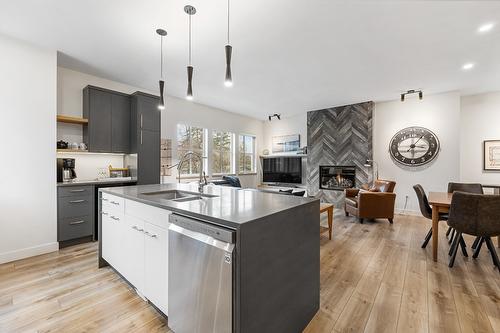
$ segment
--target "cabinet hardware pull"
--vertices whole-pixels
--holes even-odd
[[[86,200],[81,199],[79,200],[74,200],[68,202],[70,203],[82,203],[86,201]]]
[[[115,205],[119,205],[119,202],[111,201],[110,202],[110,203]]]
[[[143,142],[143,135],[142,130],[141,128],[140,135],[140,143],[142,146]]]
[[[70,190],[71,194],[72,193],[84,192],[86,190],[84,189],[79,189],[77,190]]]
[[[109,216],[114,220],[119,221],[120,219],[119,218],[114,216]]]
[[[151,237],[153,238],[157,238],[157,235],[156,234],[152,234]]]
[[[103,211],[101,213],[102,215],[106,215],[107,217],[108,213]]]
[[[144,229],[138,228],[137,231],[142,232],[144,232]]]
[[[108,201],[108,199],[106,198],[101,198],[102,201]]]
[[[143,115],[141,112],[140,119],[140,126],[142,130],[143,127]],[[141,142],[142,144],[142,139]]]
[[[80,220],[78,221],[74,221],[69,223],[70,225],[74,225],[81,224],[85,222],[84,220]]]

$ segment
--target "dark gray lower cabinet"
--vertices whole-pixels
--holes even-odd
[[[60,247],[64,247],[65,244],[72,245],[71,241],[82,239],[92,240],[94,229],[94,191],[93,186],[62,186],[58,188],[58,242],[60,242]]]

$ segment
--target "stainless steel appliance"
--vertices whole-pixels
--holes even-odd
[[[207,222],[171,213],[169,231],[169,262],[168,285],[169,294],[168,305],[168,325],[176,333],[229,333],[233,331],[233,273],[235,266],[233,253],[235,244],[235,232],[231,230],[211,224]]]
[[[76,178],[75,165],[75,159],[71,158],[58,158],[57,161],[57,181],[60,182],[67,182],[72,180]]]

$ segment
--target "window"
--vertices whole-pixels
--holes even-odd
[[[181,159],[187,151],[192,151],[201,155],[202,156],[207,156],[204,154],[205,138],[205,132],[203,128],[195,127],[183,124],[177,124],[177,148],[178,158]],[[201,165],[197,159],[191,159],[185,162],[180,171],[180,175],[190,175],[199,174]]]
[[[212,150],[211,154],[212,160],[212,174],[227,174],[234,173],[233,161],[234,161],[233,155],[234,155],[233,141],[234,134],[230,132],[212,131]]]
[[[239,135],[239,173],[256,173],[255,152],[255,140],[256,140],[255,136],[245,135]]]

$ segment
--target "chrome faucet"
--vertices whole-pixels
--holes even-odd
[[[180,172],[184,163],[195,158],[199,160],[200,164],[200,170],[198,186],[198,191],[201,195],[203,193],[203,189],[206,184],[207,186],[207,182],[206,178],[205,173],[203,170],[203,157],[199,154],[192,151],[187,151],[181,158],[178,164],[177,165],[178,176],[179,182],[180,184]]]

